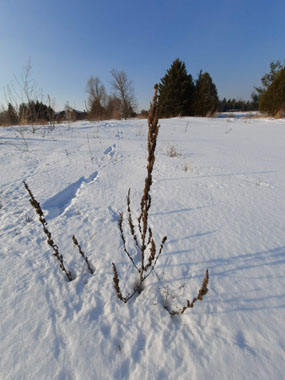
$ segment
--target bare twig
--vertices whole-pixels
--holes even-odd
[[[121,235],[121,240],[122,238],[124,250],[128,257],[131,261],[133,265],[134,265],[138,272],[140,271],[127,249],[126,244],[126,242],[123,229],[123,213],[119,213],[119,227]]]

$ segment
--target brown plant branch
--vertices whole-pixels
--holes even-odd
[[[139,247],[139,244],[138,239],[135,232],[135,229],[132,218],[130,202],[130,193],[131,189],[129,189],[127,197],[127,201],[128,219],[129,225],[131,233],[132,236],[134,240],[137,247]]]
[[[36,211],[36,212],[39,216],[39,220],[42,224],[43,230],[47,237],[47,244],[52,248],[53,252],[53,256],[55,256],[59,263],[60,268],[65,274],[68,280],[68,281],[72,281],[73,279],[71,272],[66,269],[63,260],[63,256],[59,253],[59,249],[58,247],[54,242],[51,234],[47,227],[47,222],[39,202],[35,199],[33,194],[28,186],[24,180],[23,183],[30,197],[30,203],[32,206]]]
[[[127,303],[130,298],[132,298],[135,293],[136,293],[137,289],[136,289],[130,294],[126,297],[123,297],[123,296],[121,292],[119,284],[119,280],[117,271],[116,266],[113,262],[112,264],[113,270],[113,285],[116,292],[117,297],[122,301],[122,302]]]
[[[126,242],[124,234],[123,225],[123,213],[119,213],[119,227],[121,235],[121,240],[122,238],[124,250],[126,254],[132,263],[135,267],[138,272],[140,272],[139,268],[138,268],[133,259],[128,251],[126,246]]]
[[[209,279],[208,268],[205,273],[205,274],[202,285],[197,296],[193,298],[192,302],[191,303],[188,299],[186,305],[181,308],[182,309],[170,311],[168,312],[172,315],[180,315],[184,313],[186,309],[191,308],[193,308],[195,303],[199,300],[202,301],[204,296],[208,293],[208,287],[207,289]]]
[[[158,253],[151,268],[151,269],[144,278],[144,280],[151,274],[154,269],[159,257],[161,254],[163,250],[164,245],[167,239],[167,236],[164,236],[161,243],[159,252]]]

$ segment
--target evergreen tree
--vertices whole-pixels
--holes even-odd
[[[18,124],[18,117],[17,113],[15,109],[11,103],[9,103],[8,106],[7,114],[8,118],[9,124],[14,125]]]
[[[278,59],[276,62],[271,62],[270,65],[270,72],[265,74],[261,79],[262,85],[261,87],[255,87],[255,89],[257,92],[257,93],[259,96],[266,92],[266,91],[271,85],[278,74],[284,67]]]
[[[219,103],[216,86],[215,86],[209,73],[202,73],[202,70],[201,70],[195,86],[194,99],[193,105],[194,109],[194,114],[198,116],[205,116],[209,113],[213,113],[217,110]]]
[[[275,63],[274,61],[270,63],[270,69],[269,73],[266,73],[261,79],[261,83],[263,84],[259,87],[254,87],[255,91],[251,94],[251,96],[253,100],[257,105],[258,106],[260,98],[268,89],[271,85],[278,74],[285,66],[281,64],[281,63],[278,59]]]
[[[249,110],[258,110],[259,106],[259,95],[257,95],[254,91],[251,95],[251,98],[252,100],[250,104],[251,104],[251,109]]]
[[[89,111],[88,116],[90,120],[99,120],[103,118],[104,118],[105,110],[103,106],[101,104],[99,99],[94,99],[92,103]]]
[[[285,68],[280,70],[270,86],[268,88],[260,97],[259,110],[262,112],[266,112],[271,115],[275,115],[279,113],[284,114],[285,112]]]
[[[162,79],[159,85],[159,109],[161,117],[171,117],[180,115],[184,116],[191,115],[191,104],[194,86],[192,76],[188,75],[185,64],[178,59],[176,59],[172,64],[170,68]]]
[[[46,105],[41,102],[37,101],[36,102],[32,101],[28,102],[30,103],[21,103],[19,107],[19,120],[22,124],[29,123],[34,123],[44,121],[51,121],[54,117],[54,111],[51,107]]]

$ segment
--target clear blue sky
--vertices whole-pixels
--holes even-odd
[[[114,68],[125,71],[133,81],[139,109],[148,107],[153,91],[153,84],[159,81],[174,60],[179,58],[186,63],[187,69],[195,79],[200,69],[209,72],[217,86],[219,97],[231,97],[249,99],[254,85],[259,85],[261,76],[268,71],[270,61],[285,60],[285,0],[151,0],[80,0],[0,0],[0,104],[5,102],[3,89],[15,75],[19,78],[30,56],[33,69],[33,76],[44,93],[56,98],[57,109],[61,109],[66,102],[78,109],[83,109],[87,95],[85,91],[86,82],[91,75],[99,76],[109,91],[111,78],[110,71]]]

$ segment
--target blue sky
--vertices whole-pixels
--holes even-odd
[[[260,79],[269,68],[269,63],[278,59],[285,60],[285,28],[284,24],[285,0],[242,0],[238,1],[226,0],[109,0],[102,1],[92,0],[45,0],[0,0],[0,103],[5,104],[3,89],[15,76],[19,78],[30,56],[33,69],[33,76],[44,93],[56,98],[57,109],[61,109],[66,102],[78,109],[83,109],[87,96],[85,89],[87,80],[91,75],[98,76],[109,91],[111,78],[110,72],[113,68],[124,71],[133,82],[139,109],[148,107],[153,91],[153,85],[160,80],[175,59],[179,58],[185,62],[188,71],[196,79],[200,69],[209,72],[217,86],[219,97],[231,97],[249,99],[254,85],[260,85]]]

